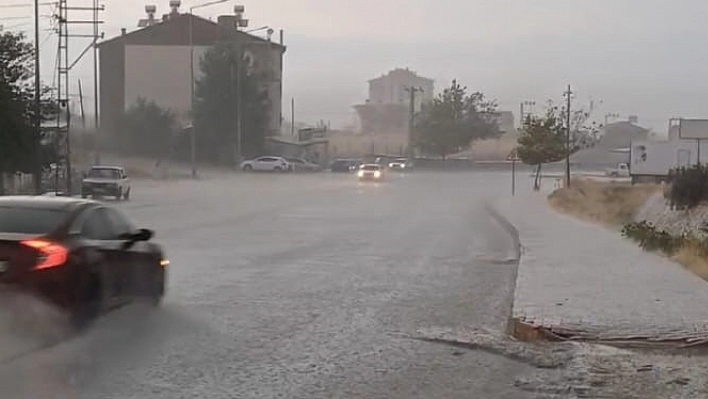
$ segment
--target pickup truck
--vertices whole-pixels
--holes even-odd
[[[113,196],[118,200],[127,200],[130,198],[131,188],[130,181],[123,167],[113,166],[93,166],[85,175],[82,180],[81,189],[81,194],[84,199],[89,196],[94,197]]]

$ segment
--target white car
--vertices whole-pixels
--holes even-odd
[[[130,198],[131,188],[130,180],[125,172],[124,168],[116,166],[93,166],[86,174],[82,180],[81,189],[81,194],[84,199],[90,196],[94,197],[101,196],[112,196],[119,200],[123,199],[127,200]]]
[[[362,164],[357,174],[359,180],[368,180],[379,181],[383,180],[384,176],[384,169],[382,165],[376,164]]]
[[[388,166],[390,169],[394,169],[401,170],[411,169],[413,165],[411,161],[406,158],[398,158],[389,163]]]
[[[290,166],[287,160],[281,157],[273,156],[263,156],[254,159],[245,161],[241,163],[240,168],[244,171],[257,171],[280,172],[284,172],[289,170]]]

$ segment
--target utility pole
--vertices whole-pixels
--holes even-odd
[[[295,101],[294,96],[291,100],[291,137],[295,137]]]
[[[99,23],[98,19],[100,10],[98,0],[93,0],[93,33],[94,37],[93,48],[93,67],[94,89],[94,152],[95,156],[94,160],[94,164],[100,164],[100,126],[99,103],[99,93],[98,70],[98,50],[97,43],[99,36]]]
[[[566,119],[566,187],[570,187],[571,174],[570,173],[570,161],[571,139],[571,99],[572,93],[570,84],[568,85],[567,90],[565,94],[567,96]]]
[[[57,116],[58,126],[57,136],[63,138],[63,145],[59,145],[58,159],[64,161],[67,194],[70,195],[71,191],[71,171],[70,128],[69,86],[69,75],[68,42],[69,37],[68,26],[68,9],[67,0],[59,0],[58,17],[58,52],[57,67],[58,69],[57,96],[59,112]],[[62,108],[66,109],[64,126],[61,125],[61,120]],[[56,174],[58,180],[59,170],[59,162],[57,162]],[[54,192],[58,192],[58,185]]]
[[[408,154],[408,158],[413,158],[415,154],[414,153],[414,141],[415,119],[415,104],[416,94],[419,92],[423,93],[423,89],[419,87],[408,87],[404,89],[410,94],[409,115],[409,129]]]
[[[69,20],[69,11],[82,12],[91,11],[95,14],[104,8],[98,6],[96,0],[95,6],[89,7],[81,6],[69,7],[66,0],[59,0],[58,7],[58,14],[55,16],[58,22],[58,44],[57,75],[58,79],[57,88],[58,111],[57,125],[59,140],[63,139],[63,146],[58,140],[59,153],[64,152],[58,156],[61,161],[63,157],[66,182],[66,194],[71,195],[72,189],[71,136],[70,138],[71,118],[69,72],[89,50],[91,46],[95,46],[98,39],[97,26],[103,22],[95,18],[91,20]],[[93,42],[70,64],[68,47],[70,38],[91,38]],[[77,24],[93,24],[95,33],[90,35],[82,34],[69,34],[69,26]],[[61,120],[62,106],[65,110],[65,123],[62,127]],[[57,164],[57,173],[59,169]]]
[[[42,167],[43,163],[42,154],[42,145],[41,122],[42,118],[41,111],[41,81],[39,27],[39,0],[34,0],[34,7],[35,46],[34,53],[35,60],[34,93],[34,126],[35,130],[34,149],[35,156],[33,172],[34,188],[35,194],[39,195],[42,194]]]

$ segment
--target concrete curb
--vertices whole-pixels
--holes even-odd
[[[540,332],[532,327],[520,322],[520,320],[514,317],[514,308],[516,296],[518,273],[521,263],[522,248],[521,246],[520,235],[517,228],[507,219],[489,202],[485,202],[484,207],[485,211],[511,236],[514,246],[514,257],[517,265],[514,271],[513,282],[513,289],[511,295],[511,299],[508,308],[508,318],[506,328],[506,333],[514,337],[523,341],[534,341],[540,339]]]
[[[522,251],[519,233],[515,226],[510,222],[502,215],[499,212],[491,203],[485,201],[484,207],[485,211],[511,236],[514,242],[515,253],[514,255],[516,260],[520,260]]]

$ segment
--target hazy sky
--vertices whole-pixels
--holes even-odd
[[[520,101],[528,99],[541,103],[550,98],[560,100],[566,84],[572,84],[580,103],[603,101],[597,112],[598,120],[607,112],[638,115],[640,123],[664,134],[670,116],[708,117],[708,46],[708,8],[703,0],[331,0],[260,0],[243,3],[253,28],[265,25],[285,30],[285,103],[295,96],[298,121],[331,120],[335,126],[353,119],[351,105],[365,101],[368,80],[396,67],[408,67],[436,80],[437,90],[456,77],[471,89],[479,90],[498,100],[501,107],[518,113]],[[104,28],[108,38],[120,33],[120,27],[134,29],[145,4],[157,4],[159,14],[169,11],[168,0],[105,0]],[[31,20],[1,18],[31,15],[31,8],[0,8],[0,23],[31,31]],[[230,12],[235,2],[195,10],[200,16],[211,17]],[[43,46],[45,66],[49,67],[54,63],[55,43],[50,37]],[[88,57],[76,72],[89,86],[91,77]],[[25,4],[30,0],[0,0],[0,5]],[[183,0],[182,9],[204,2]],[[68,0],[74,5],[90,4],[90,0]],[[74,48],[78,51],[84,44],[77,38]],[[42,14],[48,15],[52,7],[44,6]],[[49,18],[44,18],[43,27],[49,27]]]

